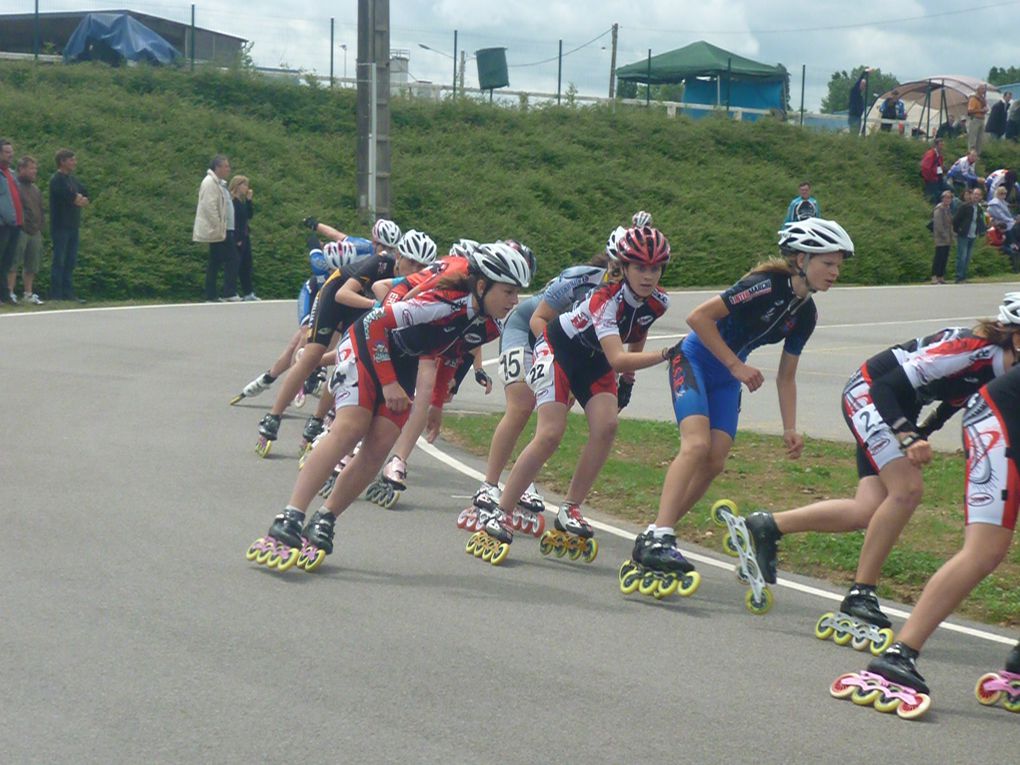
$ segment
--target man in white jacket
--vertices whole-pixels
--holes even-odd
[[[207,301],[217,301],[216,280],[221,264],[224,270],[224,282],[223,299],[232,302],[240,300],[236,287],[238,264],[238,255],[233,237],[234,221],[234,211],[226,181],[232,171],[227,156],[215,155],[200,186],[193,232],[193,241],[210,244],[205,283],[205,297]]]

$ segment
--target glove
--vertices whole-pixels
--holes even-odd
[[[478,384],[484,387],[488,387],[492,385],[492,378],[481,368],[475,369],[475,379]]]
[[[618,385],[618,409],[622,410],[629,404],[634,384],[633,380],[629,381],[621,378],[621,379]]]
[[[681,346],[686,335],[673,346],[664,350],[663,357],[667,362],[671,362],[677,356],[681,354]]]
[[[303,219],[302,224],[303,226],[307,227],[313,231],[315,231],[318,225],[318,220],[315,218],[310,216]]]

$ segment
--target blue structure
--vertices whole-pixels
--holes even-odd
[[[172,64],[182,57],[181,53],[163,38],[135,19],[126,14],[104,13],[90,13],[84,17],[68,41],[63,54],[65,63],[89,60],[100,60],[116,65],[124,61],[145,61],[156,64]]]

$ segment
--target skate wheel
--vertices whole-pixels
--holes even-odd
[[[568,547],[568,540],[565,536],[557,535],[554,539],[554,547],[553,552],[556,557],[561,558],[566,554]]]
[[[549,555],[552,551],[554,547],[551,538],[551,532],[546,532],[541,536],[539,543],[539,550],[542,555]]]
[[[323,562],[326,556],[325,550],[317,549],[314,557],[310,557],[306,556],[304,566],[304,570],[309,573],[317,569]]]
[[[853,633],[846,631],[838,631],[833,637],[833,642],[840,646],[845,646],[849,644],[853,638]]]
[[[491,562],[492,557],[493,553],[493,547],[487,544],[483,549],[480,557],[483,561],[487,562]]]
[[[680,596],[687,597],[694,594],[700,586],[701,580],[700,574],[695,570],[684,575],[679,581],[677,592]]]
[[[618,570],[618,577],[622,580],[627,573],[636,569],[637,566],[632,560],[628,559],[623,562],[620,566]]]
[[[847,698],[859,688],[859,679],[855,673],[846,673],[836,678],[830,685],[830,695],[838,699],[843,699]]]
[[[658,590],[659,586],[659,582],[658,578],[654,572],[647,572],[640,581],[638,588],[639,593],[646,596],[653,596]]]
[[[739,565],[735,567],[734,571],[736,579],[742,584],[746,585],[750,585],[750,579],[743,571]]]
[[[494,566],[500,565],[508,556],[510,545],[502,541],[491,554],[490,563]]]
[[[736,545],[728,533],[723,539],[722,545],[722,549],[725,554],[731,557],[739,557],[740,553],[739,549]]]
[[[642,577],[640,571],[635,567],[620,577],[620,589],[623,594],[627,595],[631,594],[637,590],[641,583]]]
[[[388,509],[392,509],[396,505],[399,500],[401,493],[399,492],[393,492],[380,503],[383,508]]]
[[[876,703],[882,695],[881,689],[856,687],[850,695],[850,700],[855,704],[861,706],[870,706]]]
[[[826,640],[832,636],[834,629],[830,623],[828,623],[834,616],[834,614],[830,612],[822,615],[816,624],[814,632],[817,639]]]
[[[892,644],[894,640],[894,634],[892,630],[888,628],[884,628],[879,631],[880,638],[879,642],[871,644],[870,649],[871,653],[875,656],[878,656],[885,652]]]
[[[302,408],[306,401],[306,395],[301,389],[295,396],[292,402],[293,406],[297,408]]]
[[[718,526],[723,527],[727,526],[725,516],[723,511],[727,511],[734,516],[739,516],[738,506],[732,501],[725,498],[714,503],[710,511],[710,515],[713,522]]]
[[[249,561],[254,561],[261,550],[264,543],[264,538],[259,538],[249,547],[245,554],[246,559]]]
[[[472,510],[470,508],[464,510],[458,515],[457,522],[457,527],[461,529],[466,529],[470,521],[473,525]]]
[[[850,642],[852,648],[857,651],[865,651],[871,644],[869,637],[861,637],[853,636]]]
[[[274,551],[268,555],[265,561],[266,567],[272,569],[277,567],[281,561],[281,556]]]
[[[760,616],[766,614],[771,608],[773,604],[773,597],[771,591],[766,587],[762,592],[760,599],[755,598],[753,590],[748,590],[745,596],[745,606],[750,613]]]
[[[567,550],[568,556],[571,560],[575,561],[579,559],[584,551],[585,546],[585,541],[577,538],[571,538],[567,546]]]
[[[478,534],[476,531],[468,540],[465,546],[465,552],[468,554],[473,554],[478,540]]]
[[[987,673],[978,679],[975,689],[975,694],[978,701],[984,705],[993,705],[1002,697],[1002,692],[995,690],[986,690],[985,685],[998,679],[997,673]]]
[[[533,527],[531,533],[533,536],[538,537],[542,536],[545,530],[545,519],[543,515],[537,514],[533,523]]]
[[[1010,696],[1003,700],[1003,707],[1008,711],[1014,713],[1020,713],[1020,694],[1014,696]]]
[[[902,719],[916,719],[924,715],[931,705],[931,699],[928,694],[918,693],[915,701],[911,702],[905,701],[901,701],[895,713]]]
[[[583,556],[585,563],[592,563],[597,557],[599,546],[597,540],[591,538],[585,541]]]
[[[289,548],[284,555],[279,558],[277,569],[280,572],[284,572],[295,566],[298,561],[299,555],[299,550],[296,548]]]
[[[272,447],[272,441],[268,440],[261,436],[256,445],[255,450],[257,455],[264,458],[268,456]]]
[[[255,557],[255,562],[260,565],[266,564],[269,557],[275,550],[275,545],[272,540],[267,540],[266,545],[259,551]]]
[[[231,406],[235,405],[241,401],[245,397],[243,393],[234,396],[229,402]]]
[[[671,573],[666,575],[659,583],[657,590],[653,595],[658,599],[660,599],[671,596],[677,592],[681,582],[676,574]]]
[[[486,550],[489,548],[490,541],[488,537],[481,532],[479,532],[479,538],[475,545],[474,551],[473,553],[476,558],[481,558]]]
[[[877,690],[873,692],[878,696],[871,702],[876,711],[883,713],[888,713],[896,711],[901,704],[901,700],[897,698],[885,696],[882,692]]]

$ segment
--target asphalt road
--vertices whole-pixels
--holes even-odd
[[[660,602],[618,593],[615,569],[630,552],[627,530],[600,531],[601,553],[592,565],[542,558],[533,539],[519,536],[505,565],[495,568],[463,553],[466,536],[453,522],[478,481],[428,455],[414,458],[410,489],[394,512],[358,501],[338,523],[337,549],[318,572],[279,575],[245,561],[243,552],[284,504],[294,478],[302,414],[285,419],[273,457],[262,461],[253,454],[257,421],[269,403],[268,395],[230,408],[228,398],[279,353],[294,320],[291,304],[265,303],[2,315],[0,383],[7,409],[0,449],[0,514],[5,532],[0,640],[0,759],[4,762],[413,762],[605,763],[657,759],[697,762],[968,762],[1016,759],[1016,717],[977,705],[972,688],[980,674],[1002,667],[1011,633],[984,627],[984,637],[939,630],[920,664],[934,690],[934,709],[923,722],[910,723],[828,698],[827,685],[837,674],[864,667],[865,656],[812,637],[814,621],[834,604],[809,588],[834,588],[796,577],[805,588],[778,587],[773,612],[758,619],[742,609],[743,588],[714,553],[695,549],[704,581],[694,597]],[[839,436],[838,395],[844,376],[873,350],[948,322],[990,313],[1003,286],[840,291],[820,298],[823,322],[802,363],[800,423],[809,434]],[[669,417],[665,384],[654,373],[641,375],[638,389],[662,393],[636,396],[628,414]],[[762,392],[745,403],[744,427],[774,428],[774,395]],[[673,334],[702,294],[681,295],[655,334]],[[492,404],[470,391],[458,405],[464,409]],[[441,450],[477,468],[480,463],[440,444]],[[774,358],[763,352],[752,359],[774,371]]]

